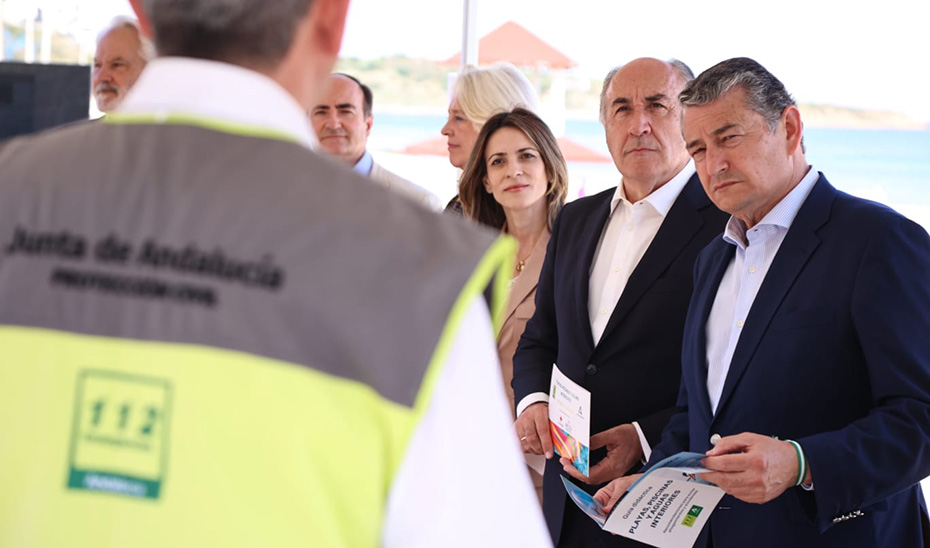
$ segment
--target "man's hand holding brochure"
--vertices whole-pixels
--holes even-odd
[[[662,548],[680,548],[691,547],[724,493],[722,489],[699,478],[695,475],[710,471],[700,465],[705,455],[697,453],[680,453],[660,461],[643,474],[623,478],[608,485],[593,497],[563,477],[563,481],[571,499],[606,531]]]
[[[691,548],[724,493],[721,489],[696,475],[711,472],[701,464],[706,455],[697,453],[679,453],[661,461],[642,474],[617,479],[592,496],[563,476],[562,481],[572,501],[606,531],[661,548]],[[562,457],[561,463],[570,475],[586,483],[591,483],[590,473],[598,469],[589,467],[591,442],[596,440],[590,437],[590,392],[568,378],[554,364],[551,379],[548,408],[550,434],[553,448]]]

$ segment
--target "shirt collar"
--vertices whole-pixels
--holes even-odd
[[[670,209],[688,181],[695,172],[695,168],[692,161],[689,160],[682,170],[666,183],[654,191],[640,202],[648,203],[663,217],[667,214]],[[614,214],[613,213],[621,201],[629,203],[625,194],[624,185],[621,183],[616,189],[610,205],[610,214]]]
[[[373,165],[373,159],[370,153],[366,149],[363,155],[359,160],[353,167],[354,171],[364,176],[369,176],[371,172]]]
[[[756,226],[772,226],[779,227],[785,230],[789,229],[798,212],[815,184],[819,178],[819,172],[809,165],[807,173],[797,185],[762,218]],[[747,229],[745,224],[734,216],[731,216],[726,226],[723,236],[724,240],[731,244],[745,246]]]
[[[176,57],[156,58],[148,63],[134,86],[118,109],[119,112],[162,115],[175,114],[189,114],[269,129],[287,135],[308,148],[317,148],[317,143],[304,110],[291,95],[273,80],[257,72],[231,64],[206,60]]]

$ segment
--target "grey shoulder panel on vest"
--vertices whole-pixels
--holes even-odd
[[[0,324],[42,327],[103,336],[203,345],[241,351],[290,362],[366,383],[391,400],[411,405],[454,301],[496,235],[428,211],[293,143],[221,133],[199,127],[89,124],[31,138],[13,140],[0,151]]]

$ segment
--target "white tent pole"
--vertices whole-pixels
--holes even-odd
[[[52,22],[53,16],[47,4],[42,11],[42,25],[40,37],[40,53],[39,58],[41,63],[47,64],[51,63],[52,38],[54,30],[54,26]]]
[[[26,16],[24,28],[25,32],[25,41],[24,62],[29,63],[35,62],[35,21],[37,13],[34,3],[29,1],[25,4],[29,7],[26,11],[27,16]]]
[[[478,0],[463,0],[463,7],[462,46],[461,65],[463,66],[468,64],[477,66],[478,62],[477,14],[478,8]]]

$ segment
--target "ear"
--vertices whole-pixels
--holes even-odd
[[[305,15],[297,24],[294,38],[287,53],[281,62],[267,74],[275,80],[297,100],[299,104],[308,109],[317,104],[328,75],[332,72],[341,44],[347,12],[349,0],[314,0],[310,5]]]
[[[366,139],[370,134],[370,133],[373,123],[373,115],[369,115],[371,116],[368,116],[365,122],[366,128]]]
[[[308,20],[310,24],[315,48],[318,52],[334,58],[338,56],[342,41],[349,3],[349,0],[313,0],[308,15]]]
[[[142,0],[129,0],[133,10],[134,11],[139,22],[140,27],[144,35],[149,39],[153,39],[154,33],[149,19],[142,6]]]
[[[488,194],[491,194],[492,192],[490,184],[486,175],[482,178],[485,189]]]
[[[789,155],[793,155],[800,149],[801,145],[803,129],[803,124],[801,120],[799,109],[793,105],[785,108],[782,114],[782,119],[785,127],[787,151]]]

